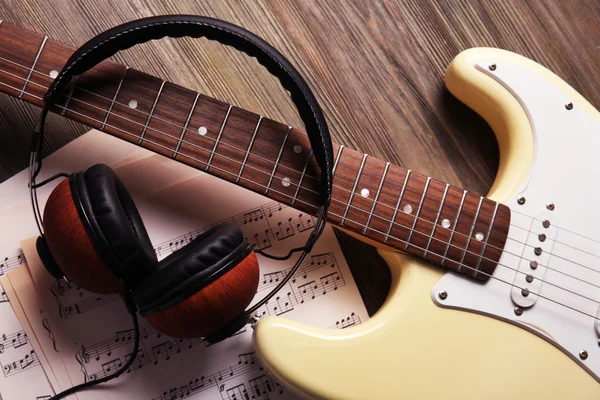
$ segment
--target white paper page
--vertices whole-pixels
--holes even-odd
[[[42,179],[57,172],[73,172],[82,170],[98,162],[117,161],[121,167],[114,169],[130,190],[141,197],[146,194],[148,188],[161,188],[186,179],[196,173],[193,169],[178,163],[164,163],[165,158],[116,139],[97,131],[90,131],[44,160]],[[38,362],[29,362],[34,356],[24,358],[34,350],[28,340],[20,340],[16,348],[9,343],[6,352],[0,352],[0,364],[3,374],[0,384],[0,395],[3,400],[28,398],[22,387],[39,394],[31,398],[46,396],[52,390],[41,382],[46,378]],[[37,233],[29,199],[0,211],[0,261],[0,276],[22,264],[25,260],[20,245],[20,240]],[[23,338],[26,334],[8,300],[6,293],[0,285],[0,334],[9,338]],[[0,186],[0,200],[11,200],[22,198],[21,189],[27,187],[27,171],[23,171]],[[61,180],[58,180],[39,190],[39,198],[42,209],[52,189]],[[70,381],[63,381],[63,389],[71,385]],[[31,381],[40,381],[39,385],[32,385]],[[117,159],[126,154],[128,159]],[[147,179],[152,179],[152,185],[147,184]],[[25,375],[21,369],[27,370]]]
[[[127,156],[139,151],[139,147],[96,130],[91,130],[56,151],[43,160],[43,167],[38,178],[38,182],[61,172],[70,172],[83,170],[97,163],[103,163],[110,165]],[[29,200],[28,184],[29,180],[29,170],[25,169],[7,180],[0,185],[0,209]],[[48,184],[37,191],[42,196],[47,196],[58,182]]]
[[[142,332],[141,349],[130,372],[101,387],[77,394],[79,399],[169,399],[173,398],[208,399],[295,398],[269,376],[257,360],[252,340],[252,329],[247,327],[233,337],[215,345],[208,346],[199,339],[181,340],[170,338],[155,331],[139,316]],[[160,258],[181,247],[209,226],[224,221],[233,222],[241,228],[248,240],[260,247],[268,246],[273,254],[282,254],[304,243],[315,221],[305,214],[208,175],[200,174],[195,178],[154,193],[136,202]],[[78,383],[108,375],[120,367],[131,353],[133,344],[132,321],[117,295],[97,295],[86,292],[66,282],[53,279],[45,270],[30,243],[24,248],[35,283],[61,351],[60,355],[72,381]],[[328,227],[299,271],[280,293],[259,310],[260,315],[281,315],[313,325],[328,328],[341,328],[363,322],[368,316],[332,229]],[[294,259],[282,263],[259,256],[261,279],[257,299],[265,295],[283,276],[283,272],[292,267]]]
[[[2,326],[3,332],[0,344],[1,349],[0,356],[0,363],[2,367],[2,374],[0,374],[0,387],[2,391],[2,399],[45,399],[54,394],[49,380],[56,384],[56,379],[52,371],[46,375],[42,369],[42,364],[48,365],[47,361],[39,352],[34,350],[34,346],[39,349],[40,344],[35,342],[35,335],[30,335],[31,330],[21,304],[14,294],[15,290],[6,276],[1,276],[1,281],[6,294],[11,296],[12,306],[14,310],[11,314],[3,313],[2,318]]]

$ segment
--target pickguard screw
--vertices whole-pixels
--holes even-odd
[[[573,108],[573,104],[574,103],[570,102],[565,105],[565,106],[567,110],[572,110]]]
[[[536,261],[531,261],[530,264],[530,268],[534,270],[537,269],[538,265],[538,262]]]
[[[491,71],[495,71],[497,67],[495,63],[494,63],[490,65],[489,68]]]
[[[579,355],[580,359],[585,360],[588,358],[588,352],[585,350],[581,350],[579,353]]]
[[[547,204],[546,208],[551,211],[553,211],[555,209],[555,205],[552,203],[548,203],[550,204]]]
[[[445,300],[448,296],[448,293],[445,291],[440,291],[438,295],[441,300]]]
[[[514,312],[517,316],[521,316],[523,312],[523,310],[519,307],[515,307]]]
[[[544,242],[546,239],[546,235],[542,233],[538,235],[538,237],[539,241]]]
[[[526,200],[524,196],[523,198],[522,196],[518,198],[517,201],[519,205],[521,205],[525,204]]]
[[[544,220],[542,223],[543,227],[545,228],[549,228],[550,226],[550,221],[548,220]]]

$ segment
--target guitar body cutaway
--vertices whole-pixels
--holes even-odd
[[[543,336],[501,317],[493,318],[485,310],[472,312],[442,307],[436,305],[434,289],[444,276],[443,271],[398,253],[381,250],[381,254],[388,263],[392,274],[392,285],[386,302],[372,318],[360,325],[341,330],[319,329],[279,317],[265,317],[255,326],[255,342],[263,364],[276,379],[297,393],[309,398],[361,399],[539,399],[600,399],[600,385],[581,363],[557,345]],[[495,201],[511,204],[526,184],[535,161],[535,125],[531,120],[532,116],[510,89],[481,69],[481,63],[490,60],[527,69],[561,92],[592,119],[600,120],[598,112],[566,83],[543,67],[523,57],[498,49],[478,48],[465,51],[456,58],[447,70],[446,83],[449,90],[488,122],[497,136],[500,149],[500,163],[497,178],[488,196]],[[596,342],[596,348],[590,350],[590,362],[599,350]],[[505,303],[512,308],[509,295]],[[587,338],[593,338],[593,328]]]

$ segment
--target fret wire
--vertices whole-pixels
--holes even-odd
[[[100,129],[104,129],[104,128],[113,108],[116,100],[129,68],[127,65],[122,75],[118,85],[116,91],[110,104],[106,115],[103,121],[102,125]],[[71,94],[74,89],[74,85],[72,89],[71,90]],[[66,103],[65,108],[67,105]]]
[[[480,200],[476,212],[473,223],[471,227],[469,235],[467,239],[467,243],[463,252],[460,263],[461,265],[463,262],[470,244],[477,220],[482,203],[484,198],[480,195]],[[462,267],[460,265],[458,271],[459,272],[460,272]]]
[[[313,150],[312,147],[305,162],[301,176],[295,193],[291,203],[293,205],[295,202],[299,193],[300,188],[302,188],[302,184],[308,164],[313,154]]]
[[[254,130],[251,140],[247,149],[237,177],[235,181],[237,183],[239,180],[243,172],[243,170],[245,166],[250,152],[254,142],[261,123],[263,116],[260,116],[257,124]]]
[[[169,150],[169,148],[159,143],[153,141],[149,139],[146,139],[145,142],[153,145],[159,147]],[[117,127],[111,126],[111,127],[124,133],[131,136],[138,137],[138,136],[132,133]],[[302,203],[315,209],[315,211],[319,207],[303,200],[299,199],[297,200]],[[179,153],[183,156],[197,162],[202,163],[202,161],[190,156],[183,153]],[[219,170],[227,174],[234,176],[234,174],[224,169],[214,166],[212,168]],[[259,183],[247,178],[242,177],[241,179],[248,181],[259,186],[264,186]],[[270,189],[287,198],[291,197],[283,192],[278,191],[274,189]],[[342,216],[331,211],[328,213],[333,216],[341,218]],[[87,116],[74,110],[69,110],[74,113],[87,118]],[[364,225],[356,221],[351,220],[347,219],[349,221],[355,223],[360,226],[364,228]],[[374,228],[369,228],[375,232],[383,234],[384,233]],[[391,222],[401,227],[408,228],[408,227],[398,223]],[[398,237],[391,237],[401,242],[406,242]],[[459,248],[459,247],[448,242],[448,245]],[[501,264],[497,263],[497,264],[510,269],[512,268]],[[1,85],[9,86],[4,83],[0,82]],[[377,216],[379,218],[385,220],[385,218]],[[63,107],[57,105],[58,108]],[[475,268],[467,266],[467,268]],[[484,271],[480,273],[486,274]],[[518,272],[521,271],[514,269]],[[96,122],[100,122],[98,119]],[[419,247],[414,245],[412,246]]]
[[[489,260],[494,262],[498,265],[505,268],[516,271],[518,273],[523,273],[523,272],[500,263],[495,262],[494,260]],[[123,132],[128,135],[135,136],[133,133],[128,132],[116,127],[112,127]],[[167,149],[166,147],[158,143],[155,143],[149,140],[146,141],[150,143],[155,145]],[[317,209],[315,205],[299,200],[307,205]],[[497,279],[497,278],[485,272],[480,272],[483,274],[492,278]],[[197,160],[192,157],[186,155],[182,153],[180,153],[184,156],[195,160],[199,162],[201,161]],[[245,178],[242,179],[255,183],[260,186],[265,186]],[[0,84],[11,87],[13,89],[17,89],[11,86],[4,83],[0,82]],[[329,213],[334,216],[341,217],[341,216],[333,212]],[[369,228],[378,233],[384,234],[383,233],[373,228]],[[81,115],[85,117],[85,115],[77,112],[73,110],[70,111]],[[392,237],[398,240],[401,242],[405,242],[400,238]],[[365,226],[358,222],[352,221],[356,223],[360,226]],[[290,197],[284,193],[278,192],[284,196]],[[458,247],[458,246],[448,243],[449,246]],[[229,171],[223,170],[223,172],[231,174]],[[469,266],[464,266],[466,267],[474,270],[474,268]],[[518,286],[508,283],[510,286],[518,287]],[[39,96],[31,95],[32,96],[41,99]],[[414,245],[414,247],[418,247],[419,249],[424,250],[418,246]],[[581,296],[580,294],[574,293],[573,294]],[[101,121],[96,120],[97,123]],[[57,105],[58,108],[62,107]],[[540,297],[544,297],[541,294]],[[548,283],[552,285],[549,281]],[[217,168],[219,167],[214,167]],[[396,224],[399,225],[401,224]]]
[[[518,273],[522,272],[492,260],[486,258],[486,260],[492,261],[492,262],[505,268],[514,270]],[[1,82],[0,83],[0,84],[8,87],[14,90],[17,90],[17,88],[11,86],[5,83]],[[135,136],[135,135],[129,132],[128,132],[116,127],[114,127],[115,129],[120,130],[125,133],[129,135]],[[42,98],[33,94],[32,94],[27,93],[31,96],[40,100],[42,100]],[[315,206],[309,203],[299,200],[302,202],[314,208],[316,208]],[[87,116],[83,114],[77,112],[73,110],[70,110],[75,113],[83,116],[87,118]],[[487,273],[484,272],[480,272],[483,274],[490,277],[494,278],[496,278],[491,275]],[[157,143],[154,143],[158,146],[167,149],[166,147],[161,145]],[[453,245],[451,243],[447,243],[450,248],[450,246],[457,247],[459,246]],[[370,228],[371,230],[376,231],[383,234],[383,232],[379,232],[379,231],[373,228]],[[56,105],[57,108],[64,108],[64,106]],[[330,212],[330,214],[340,217],[337,214]],[[565,272],[557,271],[568,276],[570,276],[570,275],[563,273]],[[396,239],[402,242],[401,238],[397,238],[393,238]],[[366,226],[356,222],[356,223],[360,226]],[[474,269],[473,267],[465,266],[470,269]],[[385,218],[381,217],[377,217],[384,220],[385,222]],[[259,184],[255,182],[252,182],[257,184],[260,186],[265,186]],[[398,225],[403,226],[400,224],[396,223],[394,224]],[[189,158],[193,158],[185,155],[183,155]],[[590,268],[583,265],[582,266],[583,267],[588,268]],[[461,203],[461,207],[460,207],[462,210],[462,200]],[[96,122],[100,122],[99,120],[95,120]],[[2,71],[8,74],[11,74],[4,71]],[[229,172],[224,170],[222,170],[227,173]],[[414,247],[418,247],[419,246],[413,245]],[[502,249],[495,247],[496,248],[500,250],[502,250]],[[200,162],[202,161],[198,160],[196,161]],[[597,273],[598,271],[593,270]],[[282,193],[285,197],[286,195]],[[464,194],[463,196],[463,201],[464,199]],[[364,212],[364,211],[359,209],[359,210]],[[527,245],[527,243],[523,244]],[[468,250],[467,248],[467,252],[469,252]],[[550,269],[552,268],[547,267]],[[551,284],[552,286],[552,283],[548,283]],[[576,294],[577,296],[577,293],[573,293]],[[148,142],[150,142],[149,139]],[[460,231],[459,234],[461,234]],[[244,179],[247,180],[249,179]],[[466,195],[466,190],[465,193]],[[356,221],[351,221],[354,222]],[[420,249],[423,250],[425,249]],[[544,296],[539,296],[542,297]]]
[[[50,77],[46,74],[38,71],[32,70],[25,66],[3,57],[0,57],[1,60],[3,60],[32,72],[43,76],[44,77]],[[81,88],[76,89],[89,93],[93,95],[110,101],[110,99],[93,92],[91,92]],[[160,120],[164,122],[175,126],[180,127],[172,122],[167,120],[162,119]],[[23,79],[23,78],[5,71],[1,71],[9,75],[13,76],[19,79]],[[66,107],[70,98],[68,98],[64,108],[61,114],[65,115],[64,114]],[[309,175],[306,176],[314,180],[319,180],[316,177]],[[44,86],[35,82],[29,82],[38,86],[43,87]],[[524,229],[520,227],[513,224],[509,224],[515,228]],[[131,84],[142,87],[134,82]],[[392,207],[382,203],[386,207],[392,208]],[[10,87],[10,85],[5,85],[7,84],[1,83],[4,85]],[[290,167],[284,166],[286,168],[291,169]],[[228,145],[233,148],[237,149],[233,146]],[[534,218],[529,216],[525,215],[529,218]],[[141,112],[140,110],[136,110],[134,111]],[[19,89],[13,88],[15,91]],[[78,76],[75,78],[77,79],[80,77]],[[155,118],[160,119],[159,116]],[[70,94],[74,91],[71,90]],[[118,101],[117,104],[121,104]],[[84,103],[90,105],[92,104],[86,103]],[[163,133],[159,131],[159,133],[165,134]],[[0,24],[2,22],[0,19]],[[226,145],[228,143],[223,143]],[[74,89],[74,86],[71,88]],[[125,118],[120,116],[118,117]],[[257,156],[261,158],[263,157]],[[348,190],[341,188],[344,190]],[[412,189],[408,189],[409,191]],[[515,212],[519,212],[512,210]],[[136,121],[130,121],[135,122]],[[119,114],[114,114],[117,115]]]
[[[233,106],[231,105],[230,105],[224,119],[215,142],[211,153],[209,157],[209,159],[206,165],[205,171],[207,171],[210,166],[211,168],[211,163],[216,151],[216,149],[219,143],[220,139],[225,127]]]
[[[400,204],[403,197],[403,195],[407,186],[408,180],[412,170],[408,169],[407,172],[397,203],[394,210],[393,216],[390,222],[390,225],[387,232],[384,242],[387,242],[391,231],[395,222],[399,207]]]
[[[81,102],[85,104],[88,104],[92,106],[100,109],[100,107],[97,107],[76,98],[72,98],[75,100]],[[135,123],[135,121],[132,121],[124,117],[117,114],[113,114],[121,118]],[[200,146],[195,145],[192,143],[189,144],[193,146],[193,147],[197,147],[201,149],[203,148]],[[308,190],[314,193],[318,193],[310,189],[302,187],[302,189]],[[172,136],[166,134],[160,131],[157,131],[157,132],[170,137]],[[270,177],[271,182],[274,177],[274,175],[273,172],[270,176]],[[38,85],[39,86],[43,86],[35,82],[31,82],[33,83]],[[261,171],[257,169],[257,171],[261,172],[262,173],[266,173],[263,171]],[[214,156],[214,152],[212,152],[210,156]],[[348,189],[340,188],[344,190],[348,191]],[[14,75],[9,73],[8,73],[4,71],[6,73],[10,75]],[[8,86],[10,86],[3,83],[2,82],[3,85]],[[391,207],[384,204],[383,205],[387,207]],[[351,206],[352,208],[356,208],[357,207]],[[90,92],[90,93],[95,95],[94,93]],[[312,177],[310,178],[317,179],[313,177]],[[85,115],[81,114],[79,114],[83,116]],[[151,128],[149,128],[153,130],[155,129]],[[174,137],[173,137],[174,139],[178,139]],[[341,154],[341,148],[340,150],[339,154],[340,152]],[[410,191],[410,188],[407,189]],[[236,160],[232,160],[230,161],[234,161]],[[209,166],[207,163],[207,167]],[[275,165],[274,170],[276,167]],[[15,77],[19,78],[16,76],[15,76]],[[267,190],[266,189],[265,194]],[[394,224],[396,224],[395,221]],[[463,235],[462,232],[461,235]]]
[[[34,60],[31,68],[30,68],[26,78],[22,90],[21,88],[21,92],[18,97],[21,100],[25,92],[25,89],[30,80],[31,76],[33,72],[46,42],[48,38],[49,37],[45,36],[38,50]]]
[[[367,154],[364,154],[359,169],[357,173],[357,176],[354,182],[353,188],[352,188],[349,199],[344,212],[343,217],[340,223],[341,226],[343,226],[351,203],[357,186],[365,164],[366,160],[368,156]]]
[[[146,122],[140,135],[140,138],[138,144],[141,143],[144,138],[146,132],[151,119],[154,112],[159,99],[163,89],[166,82],[166,81],[163,80],[151,109],[149,114],[148,114]]]
[[[200,95],[201,94],[197,93],[189,114],[186,120],[185,124],[183,128],[175,149],[173,153],[172,158],[175,158],[180,148],[185,134],[190,121],[195,110],[196,105]]]
[[[288,137],[292,129],[293,128],[289,125],[279,152],[270,177],[264,193],[265,195],[270,189],[270,187],[281,157]]]
[[[75,100],[89,105],[100,109],[100,107],[93,106],[93,105],[85,102],[79,99],[73,98]],[[1,71],[9,75],[14,76],[20,79],[24,79],[12,74],[5,71]],[[135,122],[117,114],[115,114],[115,115],[128,121]],[[318,193],[310,189],[302,187],[304,188],[302,189],[308,190],[314,193]],[[164,135],[171,137],[171,136],[164,133],[160,131],[156,131]],[[192,143],[190,143],[192,146],[197,147],[202,149],[202,147],[195,145]],[[274,176],[273,172],[270,176],[271,181],[272,180]],[[11,86],[4,83],[1,83],[2,85],[10,87]],[[39,86],[43,86],[41,84],[37,84],[36,82],[31,82]],[[20,66],[20,65],[9,60],[6,61],[8,61],[15,64]],[[79,114],[87,118],[84,114],[78,113]],[[214,152],[212,152],[210,156],[214,156]],[[348,189],[341,188],[341,190],[345,190],[348,191]],[[96,94],[92,92],[88,92],[94,95],[96,95]],[[260,171],[258,172],[265,173],[264,171],[257,170]],[[384,204],[383,205],[387,207],[391,207]],[[459,232],[459,234],[460,234],[464,236],[465,235]],[[341,147],[340,150],[338,154],[341,153]],[[334,164],[334,169],[337,165],[337,162],[335,166]],[[317,179],[315,178],[311,176],[312,179]],[[30,96],[36,97],[38,97],[34,95]],[[42,74],[36,71],[34,71],[37,73]],[[393,222],[392,225],[397,223]],[[397,208],[395,212],[396,214],[397,212]],[[350,207],[357,208],[353,206],[352,206]],[[21,67],[26,68],[26,67],[21,66]],[[81,90],[85,91],[86,90],[80,89]],[[335,161],[338,161],[340,160],[339,159]],[[207,167],[209,166],[207,163]],[[268,189],[264,192],[268,191]],[[389,233],[387,236],[389,237]],[[16,88],[12,88],[15,89],[16,91]],[[178,138],[173,137],[176,139]],[[154,128],[149,128],[152,129]],[[236,160],[231,160],[234,161]],[[274,169],[276,168],[275,166]]]
[[[456,228],[458,225],[459,220],[462,210],[464,202],[467,192],[468,191],[464,190],[458,210],[457,215],[455,221],[453,221],[452,228],[449,240],[449,244],[446,249],[443,257],[441,265],[445,265],[444,264],[447,259],[447,255],[455,232],[456,232]]]
[[[439,208],[437,213],[436,218],[432,232],[427,244],[425,252],[423,256],[424,257],[426,257],[428,251],[433,237],[435,236],[435,233],[439,219],[441,215],[441,211],[443,207],[448,190],[450,186],[451,185],[447,184],[446,185]]]
[[[89,93],[93,95],[110,101],[110,99],[93,92],[91,92],[82,88],[76,88],[79,90]],[[172,122],[167,120],[162,119],[159,117],[153,117],[159,119],[164,122],[173,126],[180,127]],[[7,59],[0,57],[2,59],[6,61],[26,69],[28,68],[24,66]],[[119,114],[115,113],[115,115],[134,123],[141,125],[141,124],[134,121],[129,120]],[[223,143],[225,145],[234,149],[238,150],[243,151],[243,150],[229,144]],[[307,177],[316,181],[319,179],[311,175],[306,175]],[[45,77],[49,76],[37,71],[32,71]],[[100,107],[97,107],[90,104],[77,99],[76,100],[100,109]],[[14,76],[20,79],[24,79],[9,73],[5,71],[2,71],[7,74]],[[189,143],[191,146],[200,148],[202,148],[192,143]],[[35,82],[29,82],[42,87],[44,86]],[[293,171],[298,172],[289,167],[285,166],[284,167]],[[257,156],[258,157],[268,161],[265,157]],[[392,207],[382,203],[386,207],[392,208]],[[116,104],[124,105],[123,103],[116,102]],[[143,113],[142,111],[136,109],[137,112]],[[64,115],[65,109],[64,107],[62,112]],[[164,132],[156,131],[158,132],[164,135]],[[348,191],[350,190],[342,188],[342,190]],[[515,228],[524,229],[517,226],[515,226]],[[411,190],[409,187],[408,189],[409,193]],[[176,140],[178,138],[172,137]],[[70,98],[66,99],[70,101]],[[304,188],[306,190],[310,189]],[[266,189],[265,193],[268,191]]]
[[[81,75],[79,75],[75,76],[75,77],[67,97],[63,110],[62,109],[61,113],[64,117],[66,110],[67,112],[69,101],[70,103],[71,98],[76,86],[76,84],[79,79]],[[109,114],[110,116],[110,110],[107,114],[107,118]]]
[[[491,231],[492,231],[495,220],[499,206],[499,205],[500,204],[496,203],[491,222],[490,223],[486,236],[484,245],[481,252],[475,268],[478,272],[481,262],[482,258],[485,252],[486,248],[488,244],[489,237],[491,236]]]
[[[405,246],[405,249],[407,249],[410,242],[416,226],[422,207],[431,179],[431,177],[427,177],[427,181],[417,210],[409,235],[407,242]]]
[[[336,159],[332,170],[332,178],[333,176],[334,178],[337,167],[338,164],[344,148],[344,145],[340,145]]]
[[[368,229],[375,208],[377,204],[380,194],[387,172],[390,165],[390,162],[386,162],[386,165],[380,182],[377,191],[376,195],[369,213],[365,228],[363,229],[363,233],[366,233],[369,228]]]

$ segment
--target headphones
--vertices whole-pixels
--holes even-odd
[[[324,229],[332,186],[332,145],[325,118],[311,90],[295,68],[275,49],[257,36],[235,25],[207,17],[183,15],[168,15],[137,20],[113,28],[91,39],[72,55],[47,91],[40,119],[32,140],[30,171],[30,189],[35,218],[41,235],[35,243],[41,260],[51,275],[58,279],[65,278],[86,290],[98,293],[121,293],[138,331],[136,311],[145,317],[152,326],[166,335],[179,338],[202,337],[212,344],[233,335],[252,319],[252,314],[286,284],[310,251]],[[46,116],[73,77],[82,74],[117,52],[135,45],[167,36],[172,37],[187,36],[215,40],[252,56],[272,74],[277,77],[289,92],[305,125],[317,164],[321,172],[319,185],[321,202],[314,228],[304,247],[293,249],[284,257],[261,254],[276,259],[287,259],[295,252],[301,252],[297,262],[283,281],[257,304],[245,311],[257,292],[259,273],[258,260],[253,249],[236,226],[229,224],[219,225],[201,234],[184,247],[159,262],[139,213],[125,186],[108,166],[100,164],[70,175],[55,188],[47,200],[42,219],[35,190],[55,177],[36,185],[36,178],[42,167],[41,153]],[[72,388],[54,398],[59,398],[100,381],[93,381]],[[130,367],[126,364],[121,370],[101,381],[112,379]],[[136,354],[139,342],[139,331],[133,348]]]

